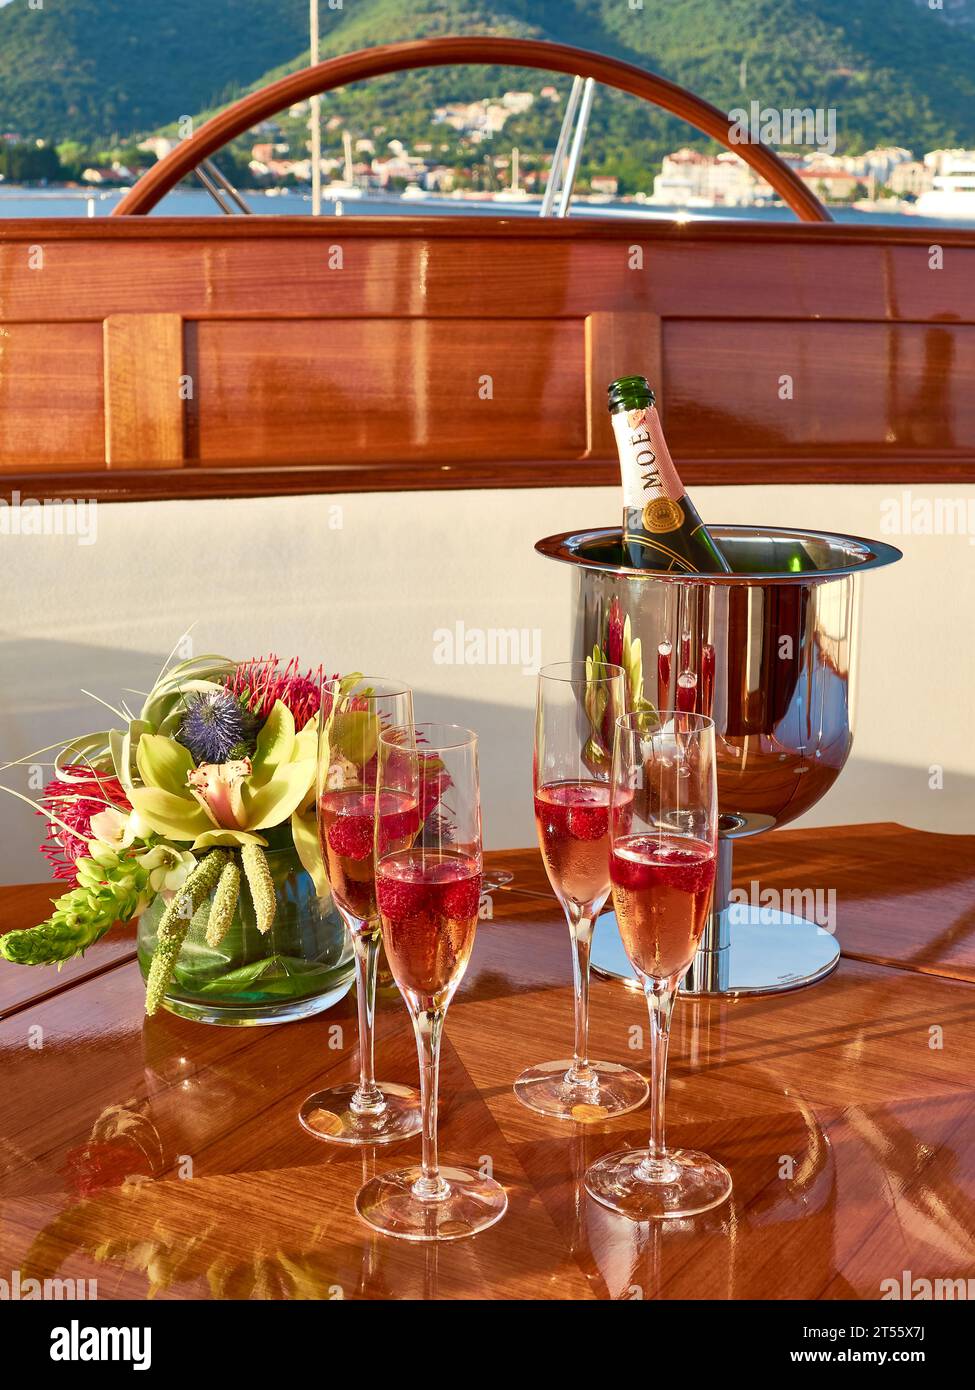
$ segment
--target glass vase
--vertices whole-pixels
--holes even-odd
[[[275,890],[276,914],[268,933],[259,933],[247,880],[242,880],[239,901],[229,929],[218,947],[207,945],[206,934],[213,894],[204,901],[192,919],[164,1005],[173,1013],[196,1021],[225,1025],[261,1025],[304,1018],[330,1008],[350,990],[355,974],[350,936],[330,896],[318,897],[312,878],[303,867],[293,847],[265,851]],[[144,978],[148,976],[160,921],[171,894],[160,893],[140,917],[137,932],[138,961]]]

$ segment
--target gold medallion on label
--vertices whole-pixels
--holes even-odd
[[[677,502],[665,496],[659,496],[646,503],[642,513],[642,524],[645,531],[651,534],[659,534],[672,531],[680,527],[684,520],[684,512]]]

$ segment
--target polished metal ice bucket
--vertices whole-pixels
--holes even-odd
[[[815,804],[836,780],[850,752],[854,721],[860,575],[902,558],[895,547],[861,538],[813,531],[718,525],[709,527],[735,571],[729,575],[693,575],[638,571],[625,566],[619,529],[602,529],[550,537],[536,543],[540,554],[573,565],[576,576],[572,654],[585,657],[598,646],[608,660],[620,661],[624,640],[641,642],[643,694],[660,707],[674,707],[678,695],[716,724],[720,828],[718,873],[712,916],[684,987],[687,992],[730,994],[791,989],[820,978],[834,968],[840,953],[832,931],[794,914],[729,901],[733,840],[791,822]],[[604,913],[596,927],[592,960],[595,969],[636,985],[611,913]]]

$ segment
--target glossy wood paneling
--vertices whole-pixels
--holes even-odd
[[[746,224],[573,223],[504,219],[336,219],[249,218],[238,223],[188,219],[86,223],[17,223],[0,227],[0,317],[9,363],[1,380],[0,476],[8,493],[48,471],[43,489],[115,499],[404,488],[558,486],[617,482],[619,469],[601,395],[616,371],[645,370],[657,382],[670,440],[686,483],[969,480],[975,477],[972,406],[975,234],[939,231],[944,267],[932,271],[927,231]],[[105,446],[101,335],[105,322],[137,344],[146,360],[134,377],[124,351],[105,365],[109,414],[132,438]],[[182,351],[193,385],[184,438],[169,384]],[[166,350],[124,319],[168,325]],[[481,376],[495,377],[493,400],[478,395]],[[780,399],[779,377],[793,376],[793,400]],[[43,250],[43,269],[29,269],[29,248]]]
[[[975,1040],[975,984],[938,975],[945,897],[961,910],[973,891],[965,873],[975,837],[928,836],[891,825],[776,832],[739,847],[740,868],[777,883],[782,875],[827,876],[840,894],[842,936],[859,929],[852,904],[867,905],[892,960],[911,939],[930,943],[926,960],[888,966],[846,957],[830,979],[805,991],[738,1001],[682,999],[675,1010],[668,1122],[674,1142],[706,1148],[730,1167],[736,1187],[730,1204],[696,1219],[653,1227],[633,1225],[593,1204],[580,1184],[587,1165],[603,1153],[646,1140],[647,1110],[605,1124],[562,1127],[520,1107],[509,1088],[523,1065],[565,1054],[571,1039],[570,950],[565,926],[534,851],[496,852],[487,861],[514,870],[518,888],[494,893],[494,919],[480,924],[470,970],[448,1014],[443,1062],[441,1152],[448,1161],[489,1160],[511,1196],[508,1216],[488,1233],[435,1251],[377,1237],[354,1217],[353,1194],[366,1178],[415,1158],[416,1142],[359,1156],[317,1144],[296,1125],[297,1105],[314,1086],[355,1073],[351,998],[318,1019],[266,1030],[206,1028],[166,1015],[143,1021],[141,980],[131,960],[83,980],[0,1021],[0,1265],[30,1277],[96,1278],[99,1297],[188,1298],[879,1298],[885,1278],[975,1278],[975,1130],[970,1059]],[[646,1019],[642,1000],[617,984],[593,981],[592,1053],[645,1066]],[[406,1011],[394,996],[380,1001],[378,1055],[381,1076],[414,1082],[416,1066]],[[32,911],[28,890],[6,890],[6,924]],[[28,1047],[29,1026],[43,1029],[44,1047]],[[329,1048],[338,1023],[342,1046]]]
[[[0,469],[0,497],[9,497],[16,488],[25,495],[74,496],[114,502],[207,498],[276,496],[316,494],[608,486],[619,487],[619,465],[609,460],[477,460],[443,463],[434,460],[416,463],[381,460],[290,467],[280,464],[265,466],[232,459],[210,467],[192,466],[177,474],[171,469],[156,469],[6,474]],[[742,462],[715,460],[681,461],[680,473],[687,486],[708,485],[767,484],[773,472],[776,484],[872,482],[877,483],[970,483],[975,481],[975,463],[953,455],[934,455],[922,450],[893,458],[861,454],[844,454],[827,458],[765,456]]]
[[[607,409],[607,385],[621,376],[641,374],[647,377],[660,401],[663,416],[664,386],[661,333],[661,321],[656,314],[631,312],[598,312],[588,315],[585,321],[586,375],[586,453],[588,458],[599,459],[612,458],[617,449],[611,419]]]
[[[699,458],[710,453],[730,461],[760,453],[810,455],[833,449],[879,452],[901,448],[975,454],[975,326],[824,322],[796,323],[667,319],[663,344],[669,411],[668,442],[676,453]],[[748,399],[748,434],[739,434],[741,403]]]
[[[0,470],[20,469],[26,464],[37,470],[61,466],[68,460],[82,469],[104,461],[104,422],[101,333],[99,324],[0,322]]]
[[[893,824],[868,824],[829,829],[787,830],[740,841],[735,848],[735,884],[747,892],[753,879],[763,887],[835,892],[837,935],[844,955],[909,970],[975,981],[975,835],[927,833]]]
[[[585,447],[584,399],[575,389],[583,376],[583,321],[355,318],[326,320],[202,321],[195,328],[195,439],[197,456],[209,462],[231,459],[254,463],[314,462],[326,454],[330,459],[439,460],[497,458],[514,438],[522,458],[580,455]]]
[[[107,467],[148,467],[162,464],[176,466],[184,454],[183,402],[188,384],[183,382],[183,323],[177,314],[125,314],[108,316],[104,322],[105,417],[106,429],[105,456]]]
[[[975,322],[975,301],[970,290],[975,231],[959,228],[936,229],[945,262],[938,272],[929,267],[932,228],[798,225],[740,221],[681,224],[600,218],[538,220],[524,217],[253,217],[249,218],[55,219],[0,219],[0,321],[101,317],[110,312],[181,312],[191,317],[248,313],[257,316],[425,312],[436,316],[469,315],[473,304],[484,317],[531,313],[544,317],[600,311],[651,312],[664,316]],[[27,251],[37,245],[44,250],[43,270],[30,270]],[[333,246],[342,249],[341,269],[330,255]]]

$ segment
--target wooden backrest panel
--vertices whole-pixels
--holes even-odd
[[[50,469],[61,467],[69,460],[80,467],[104,465],[104,411],[101,326],[97,323],[27,322],[0,323],[0,469],[23,467]]]
[[[8,492],[32,478],[63,489],[73,482],[103,496],[162,496],[393,487],[587,484],[616,478],[615,448],[605,409],[605,384],[620,372],[646,371],[658,389],[671,444],[687,482],[975,478],[975,232],[947,229],[936,238],[929,230],[747,223],[674,224],[593,220],[539,222],[525,219],[129,219],[97,222],[10,222],[0,225],[0,477]]]
[[[364,454],[377,458],[411,458],[448,462],[502,457],[514,443],[523,458],[578,458],[585,450],[585,399],[578,386],[584,378],[584,324],[583,320],[378,318],[285,320],[206,320],[192,324],[198,377],[196,453],[205,461],[234,460],[270,465],[356,459]]]
[[[854,322],[711,321],[691,318],[667,321],[664,337],[668,409],[672,415],[667,434],[675,453],[697,458],[720,447],[727,459],[750,459],[765,453],[815,455],[833,450],[949,449],[975,458],[975,325]],[[742,401],[748,402],[748,432],[741,435]]]

